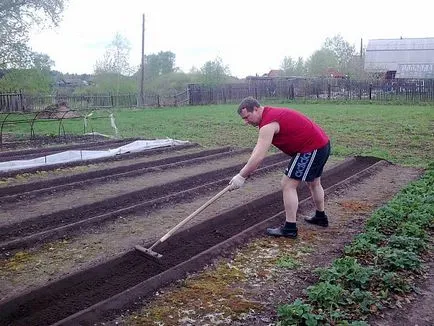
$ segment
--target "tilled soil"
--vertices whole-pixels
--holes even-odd
[[[274,216],[282,211],[279,182],[288,157],[272,153],[257,174],[248,181],[243,189],[225,194],[221,199],[209,207],[158,249],[170,263],[156,265],[152,263],[143,264],[143,258],[131,249],[137,244],[148,246],[223,188],[248,157],[249,152],[227,148],[226,154],[211,154],[208,159],[201,159],[187,163],[188,157],[179,166],[174,162],[124,177],[109,177],[87,183],[83,181],[78,185],[60,188],[55,191],[35,190],[17,195],[11,200],[0,201],[2,208],[0,227],[1,243],[6,244],[16,240],[15,247],[3,248],[0,268],[1,294],[0,307],[11,307],[10,302],[31,302],[31,297],[38,299],[38,288],[49,285],[59,288],[66,276],[71,276],[63,283],[68,285],[82,271],[100,271],[102,278],[96,289],[107,294],[122,283],[121,279],[112,278],[107,284],[104,280],[108,265],[101,265],[116,256],[118,266],[122,265],[125,270],[133,271],[137,265],[141,274],[148,268],[158,272],[183,261],[182,255],[189,250],[189,236],[196,238],[212,225],[212,233],[216,244],[227,238],[228,227],[236,233],[236,227],[230,225],[229,220],[239,219],[241,224],[252,225],[256,224],[254,216]],[[363,202],[371,211],[388,200],[407,183],[420,175],[420,171],[393,166],[387,162],[371,174],[369,181],[350,187],[335,188],[328,196],[328,208],[336,223],[322,235],[324,243],[332,242],[335,257],[340,251],[344,243],[360,230],[364,218],[350,220],[352,224],[342,223],[350,218],[329,207],[338,207],[339,198],[348,198],[348,192],[354,193],[354,202]],[[70,309],[59,316],[51,316],[43,310],[31,311],[21,308],[16,311],[23,315],[30,314],[25,319],[16,315],[7,317],[10,325],[50,324],[77,311],[95,303],[95,298],[88,301],[83,297],[81,302],[70,301]],[[40,228],[28,226],[44,220],[49,222],[51,217],[60,215],[75,217],[74,223],[94,216],[94,221],[69,229],[62,233],[57,224],[56,235],[20,243],[20,237],[32,237],[32,232],[41,232]],[[122,167],[122,159],[117,161],[92,163],[77,170],[70,166],[65,172],[65,177],[82,180],[79,176],[89,172]],[[57,179],[60,185],[62,172],[47,173],[45,178],[31,174],[25,178],[7,176],[2,184],[4,188]],[[147,158],[147,162],[182,156],[181,152],[175,148]],[[359,171],[353,166],[346,170],[341,168],[338,174],[350,176]],[[198,148],[186,148],[186,155],[206,150]],[[139,159],[123,161],[133,170]],[[333,159],[328,164],[327,171],[340,163]],[[64,295],[70,296],[71,292],[65,288]],[[155,195],[150,197],[150,189],[154,190]],[[61,224],[63,228],[68,227],[68,222]],[[306,215],[312,208],[306,206]],[[316,262],[327,261],[324,257]],[[213,224],[202,224],[211,220]],[[118,211],[108,218],[112,211]],[[190,256],[198,253],[193,250]],[[42,229],[49,232],[46,226]]]
[[[317,276],[312,272],[319,267],[325,267],[342,254],[343,249],[363,228],[364,224],[374,210],[386,203],[405,185],[419,176],[421,171],[386,164],[361,182],[350,183],[326,194],[327,210],[331,223],[328,229],[312,226],[302,222],[304,216],[311,214],[313,207],[309,200],[301,202],[299,216],[299,236],[297,240],[269,238],[265,236],[254,239],[247,244],[240,246],[232,258],[216,260],[212,265],[197,273],[193,273],[184,281],[159,290],[152,299],[139,302],[119,317],[97,325],[250,325],[275,326],[277,306],[293,301],[297,298],[305,298],[304,290],[317,281]],[[432,282],[428,281],[432,275],[433,254],[427,258],[427,273],[415,282],[421,295],[408,298],[401,298],[396,301],[400,308],[386,309],[369,319],[369,324],[385,326],[400,325],[425,326],[432,325],[434,313],[431,307],[433,299]],[[282,257],[293,257],[298,265],[292,268],[277,267],[276,260]],[[231,273],[238,276],[235,281],[225,283]],[[410,304],[404,300],[411,300]]]

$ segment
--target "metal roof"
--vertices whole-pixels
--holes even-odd
[[[434,78],[434,37],[432,38],[420,38],[398,39],[381,39],[369,40],[365,57],[365,70],[369,72],[377,72],[396,71],[396,78]]]

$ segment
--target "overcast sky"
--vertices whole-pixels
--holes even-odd
[[[267,73],[270,69],[279,69],[284,57],[289,56],[295,59],[301,56],[305,59],[321,47],[326,38],[339,34],[359,51],[361,38],[366,46],[368,39],[434,37],[434,27],[431,0],[412,1],[376,0],[353,1],[349,0],[268,0],[264,1],[244,0],[170,0],[69,0],[59,27],[51,30],[33,31],[30,44],[33,50],[48,54],[55,62],[54,69],[66,73],[93,73],[95,62],[103,57],[105,51],[116,33],[120,33],[131,42],[130,63],[136,66],[140,65],[142,17],[145,13],[145,54],[155,54],[161,51],[170,51],[176,54],[175,65],[186,73],[193,67],[200,68],[205,62],[214,60],[218,57],[229,67],[231,74],[240,78],[250,75]]]

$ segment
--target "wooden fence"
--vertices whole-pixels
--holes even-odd
[[[221,85],[213,87],[195,84],[188,85],[189,97],[189,105],[221,104],[238,102],[248,95],[260,99],[266,98],[283,99],[322,100],[349,100],[396,101],[412,103],[417,102],[434,102],[434,80],[389,80],[361,81],[348,79],[324,78],[312,79],[314,78],[275,78],[253,77],[242,83]]]
[[[294,78],[284,77],[280,78],[252,77],[242,83],[226,84],[215,86],[209,86],[190,83],[185,91],[171,96],[161,96],[157,94],[145,93],[144,106],[149,107],[237,103],[247,96],[253,96],[259,99],[269,98],[274,99],[329,100],[360,100],[383,101],[398,101],[407,103],[424,102],[434,102],[434,80],[387,80],[361,81],[348,79],[324,78]],[[42,96],[26,95],[21,92],[12,92],[0,95],[0,112],[23,112],[42,111],[55,104],[64,103],[71,109],[77,110],[122,107],[137,107],[138,99],[138,94],[133,93],[125,94],[109,94],[66,96]]]
[[[26,106],[24,98],[24,95],[20,92],[8,92],[10,93],[6,93],[0,94],[0,112],[22,112],[26,110]]]
[[[90,95],[68,96],[34,95],[27,95],[21,92],[9,92],[11,93],[0,94],[0,112],[27,112],[42,111],[56,104],[63,103],[68,107],[75,110],[106,108],[124,107],[128,108],[137,106],[138,94],[133,93],[123,94],[104,94]],[[157,94],[145,94],[145,107],[175,106],[188,104],[188,93],[185,91],[173,96],[160,96]]]

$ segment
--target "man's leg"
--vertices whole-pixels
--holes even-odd
[[[297,188],[300,182],[300,181],[287,177],[289,176],[284,175],[281,182],[282,187],[283,199],[285,210],[286,220],[285,218],[285,223],[282,227],[274,228],[267,228],[267,235],[280,236],[292,238],[296,238],[297,236],[296,216],[298,208],[298,199]]]
[[[324,190],[321,184],[320,177],[317,177],[319,178],[315,178],[312,182],[307,182],[312,197],[317,211],[319,211],[323,212],[325,208],[324,199]]]
[[[297,188],[300,183],[299,180],[292,179],[285,175],[284,175],[281,181],[282,190],[283,194],[283,199],[286,217],[286,222],[292,223],[296,223],[296,216],[298,208],[298,197]]]
[[[311,218],[305,218],[305,221],[309,223],[314,224],[325,227],[329,226],[328,225],[328,220],[327,216],[324,211],[325,208],[324,191],[320,181],[320,176],[312,181],[307,183],[313,200],[316,208],[315,216]]]
[[[324,211],[325,207],[324,198],[324,190],[321,184],[321,176],[325,165],[329,157],[330,153],[330,142],[325,146],[313,152],[317,155],[315,155],[314,159],[305,179],[307,183],[315,205],[316,209],[315,215],[311,218],[305,218],[305,221],[309,223],[314,224],[325,227],[329,226],[328,225],[328,220],[327,216]]]

